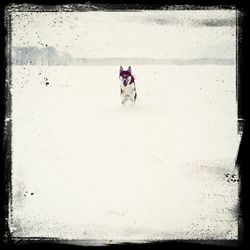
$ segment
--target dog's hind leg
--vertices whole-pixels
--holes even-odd
[[[137,92],[135,90],[133,97],[131,99],[132,102],[135,103],[137,96]]]
[[[134,103],[136,101],[137,97],[137,92],[135,92],[134,99]]]

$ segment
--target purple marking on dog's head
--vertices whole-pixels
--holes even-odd
[[[125,87],[127,85],[130,80],[132,75],[131,72],[131,67],[129,66],[128,70],[123,70],[123,68],[124,67],[120,66],[120,72],[119,76]]]

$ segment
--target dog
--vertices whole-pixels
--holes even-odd
[[[131,66],[128,67],[128,70],[124,70],[122,66],[120,66],[120,71],[119,75],[120,83],[120,94],[123,106],[129,99],[132,103],[135,103],[137,96],[135,81],[134,77],[132,74]]]

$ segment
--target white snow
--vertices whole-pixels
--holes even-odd
[[[237,209],[238,195],[238,182],[227,181],[225,174],[238,174],[234,165],[238,148],[237,124],[236,79],[235,66],[218,66],[214,65],[194,66],[152,66],[146,65],[132,66],[138,94],[136,104],[123,107],[120,98],[119,66],[52,66],[12,66],[12,153],[13,209],[11,221],[13,237],[57,237],[63,239],[134,240],[169,239],[237,239],[238,235]]]

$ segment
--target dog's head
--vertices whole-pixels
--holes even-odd
[[[119,77],[123,85],[126,86],[131,80],[132,75],[131,72],[131,68],[129,65],[128,70],[124,70],[122,66],[120,66],[120,72]]]

